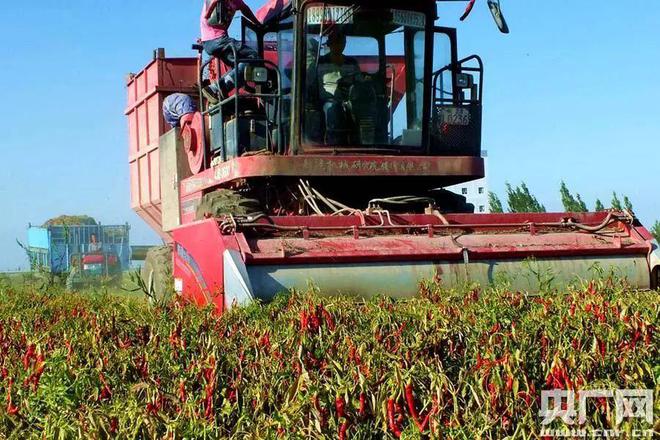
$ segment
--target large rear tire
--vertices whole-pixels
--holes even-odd
[[[235,191],[225,189],[221,189],[204,195],[201,202],[196,211],[196,220],[202,220],[208,218],[215,218],[230,215],[244,216],[259,213],[262,209],[258,200],[248,198]]]
[[[141,277],[147,294],[152,300],[159,301],[172,296],[174,292],[172,273],[172,246],[167,246],[155,247],[149,250],[146,257],[144,265],[141,271]]]

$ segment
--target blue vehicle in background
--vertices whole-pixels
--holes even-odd
[[[130,226],[126,225],[58,225],[30,226],[28,230],[27,250],[32,270],[45,271],[62,278],[66,277],[67,288],[73,289],[89,285],[110,282],[120,282],[123,272],[129,269],[131,261],[131,250],[129,238]]]

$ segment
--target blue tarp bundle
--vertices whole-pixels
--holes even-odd
[[[197,110],[193,98],[188,95],[181,93],[176,93],[166,97],[163,103],[163,116],[168,124],[173,127],[178,127],[180,123],[180,118],[186,114],[193,113]]]

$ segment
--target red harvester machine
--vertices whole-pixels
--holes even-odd
[[[206,77],[213,83],[225,68],[216,60],[166,58],[159,49],[150,65],[127,81],[132,206],[170,245],[149,254],[144,271],[145,281],[156,290],[165,290],[168,270],[173,271],[175,291],[198,304],[214,303],[218,310],[255,299],[268,300],[279,292],[293,288],[304,289],[313,284],[323,292],[401,297],[416,295],[420,281],[435,278],[448,285],[469,282],[488,283],[500,277],[508,278],[514,289],[535,290],[545,283],[563,283],[613,270],[638,288],[657,287],[660,257],[650,234],[629,212],[477,215],[464,199],[441,188],[484,177],[481,143],[483,64],[478,56],[458,58],[455,29],[436,26],[437,8],[436,0],[361,0],[355,1],[273,0],[258,12],[264,28],[242,21],[242,41],[259,52],[261,60],[248,60],[243,86],[233,95],[214,103],[204,98],[199,86]],[[160,111],[164,98],[173,93],[189,94],[202,110],[182,116],[178,129],[167,126]],[[501,31],[508,32],[497,1],[487,1]],[[329,36],[344,35],[344,45],[328,44]],[[350,68],[334,68],[329,64],[343,59]]]

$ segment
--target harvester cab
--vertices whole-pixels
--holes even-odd
[[[458,57],[456,29],[436,26],[438,1],[366,0],[351,1],[272,0],[256,13],[262,27],[243,20],[241,40],[258,54],[257,59],[234,59],[246,69],[234,69],[236,88],[231,94],[213,99],[205,98],[206,83],[217,83],[227,69],[217,60],[166,58],[161,49],[142,72],[128,77],[129,154],[132,207],[169,245],[147,257],[143,276],[156,291],[171,287],[165,274],[173,273],[175,292],[198,304],[214,303],[218,311],[256,299],[267,300],[287,289],[307,289],[310,283],[327,293],[405,297],[418,294],[419,283],[433,278],[448,286],[506,279],[513,290],[537,290],[548,283],[566,283],[598,273],[615,272],[639,288],[657,286],[659,256],[649,232],[628,212],[476,215],[464,198],[441,188],[484,177],[484,162],[481,156],[481,128],[484,66],[479,56]],[[189,102],[171,130],[159,110],[175,92]],[[486,1],[501,32],[509,32],[497,0]],[[463,19],[469,15],[475,2],[470,0]]]
[[[192,46],[200,53],[198,87],[204,118],[182,113],[192,173],[246,154],[268,153],[282,155],[353,152],[383,154],[479,156],[481,144],[481,109],[483,64],[478,56],[458,60],[455,29],[436,27],[437,3],[457,0],[424,0],[411,5],[399,0],[391,0],[385,3],[371,0],[322,2],[295,0],[271,0],[256,13],[261,22],[258,26],[243,17],[241,43],[259,55],[257,59],[238,59],[241,52],[234,47],[228,47],[233,59],[246,68],[233,70],[232,83],[241,87],[231,95],[204,100],[210,90],[222,90],[219,82],[230,68],[214,57],[203,61],[203,45]],[[509,33],[498,0],[487,0],[500,31]],[[468,4],[462,21],[472,12],[475,0],[466,0]]]
[[[421,173],[410,164],[403,164],[399,172],[365,186],[363,176],[375,177],[368,169],[336,175],[330,166],[323,178],[314,179],[321,190],[348,202],[362,204],[383,194],[398,195],[426,191],[483,176],[483,162],[481,158],[481,125],[483,86],[483,65],[479,56],[458,59],[455,29],[436,27],[437,11],[436,1],[405,2],[401,0],[348,2],[342,1],[324,2],[272,0],[256,14],[264,25],[256,25],[243,18],[242,43],[259,53],[258,59],[238,60],[247,68],[234,70],[234,83],[240,86],[231,96],[208,100],[199,92],[203,112],[185,124],[186,139],[195,139],[196,145],[188,147],[192,173],[230,163],[236,159],[254,156],[305,157],[319,169],[327,163],[322,156],[404,157],[449,158],[440,173],[429,170],[438,166],[436,161],[421,166],[430,168]],[[267,172],[271,188],[297,190],[299,178],[306,175],[298,160],[280,161],[284,168]],[[228,69],[218,58],[200,61],[199,84],[217,83]],[[434,196],[447,207],[466,212],[472,208],[449,194],[439,192]],[[346,200],[347,188],[364,187],[361,194]],[[263,187],[263,179],[251,179],[253,185]],[[378,191],[367,191],[368,186],[378,187]]]

